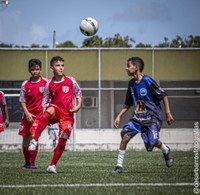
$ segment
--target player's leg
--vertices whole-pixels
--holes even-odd
[[[153,147],[156,147],[160,149],[163,153],[166,163],[167,167],[171,167],[173,164],[173,160],[172,153],[169,147],[167,146],[159,140],[159,132],[160,126],[155,123],[153,123],[148,129],[146,132],[146,136],[144,138],[144,134],[142,137],[146,147],[147,151],[152,151]]]
[[[31,135],[30,128],[32,124],[26,120],[25,116],[22,120],[20,126],[21,124],[21,129],[20,129],[18,134],[22,136],[23,137],[22,140],[23,140],[22,143],[22,149],[25,161],[25,164],[22,166],[20,167],[23,169],[30,169],[37,168],[34,164],[35,158],[33,159],[34,161],[29,161],[34,157],[32,156],[36,156],[37,152],[37,149],[35,153],[34,151],[33,153],[28,150],[28,147],[31,139]],[[34,162],[32,164],[29,162]]]
[[[34,128],[30,131],[34,131],[35,133],[32,140],[31,141],[29,146],[29,150],[32,151],[36,150],[36,149],[38,145],[38,141],[41,134],[45,128],[50,122],[54,116],[55,114],[55,108],[53,107],[48,107],[40,119],[39,122],[34,122],[31,128]]]
[[[0,133],[4,131],[3,118],[2,114],[0,112]]]
[[[118,153],[117,164],[114,170],[113,171],[114,174],[119,173],[123,172],[122,171],[123,164],[126,150],[128,142],[139,132],[140,132],[141,126],[136,124],[132,121],[131,121],[127,123],[123,128],[121,132],[121,139],[122,137]]]
[[[52,140],[53,151],[56,147],[58,142],[59,136],[59,123],[56,123],[54,124],[50,126],[49,125],[48,131],[49,139]]]
[[[173,163],[174,161],[171,149],[170,150],[169,146],[166,145],[160,141],[159,140],[158,144],[155,145],[155,147],[160,148],[163,153],[164,158],[166,163],[166,166],[169,167],[173,166]]]
[[[48,168],[47,167],[47,172],[50,173],[56,173],[56,165],[58,161],[63,153],[64,152],[67,141],[69,139],[72,129],[73,124],[73,120],[69,120],[71,121],[64,121],[60,122],[60,135],[58,141],[58,143],[54,151],[54,154],[51,162]]]
[[[21,166],[22,169],[26,169],[30,168],[29,157],[30,159],[30,150],[29,152],[28,148],[30,141],[31,137],[30,139],[30,135],[28,136],[23,136],[22,147],[24,157],[25,163],[23,166]]]
[[[56,173],[56,165],[61,156],[65,149],[66,144],[68,137],[66,134],[67,133],[63,133],[61,137],[59,138],[58,143],[54,151],[54,154],[51,162],[48,168],[47,167],[47,172],[50,173]]]

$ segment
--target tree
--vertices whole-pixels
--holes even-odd
[[[164,37],[164,42],[160,43],[157,45],[154,46],[160,48],[165,48],[170,46],[170,42],[169,44],[168,39],[167,37]]]
[[[40,48],[40,46],[41,45],[37,44],[32,43],[30,47],[33,48]]]
[[[152,47],[151,44],[146,44],[139,42],[141,43],[136,44],[136,46],[134,47],[139,48],[151,48]]]
[[[108,37],[103,40],[102,38],[96,35],[85,39],[84,40],[81,47],[83,48],[88,47],[96,48],[103,47],[107,48],[108,47],[115,47],[119,48],[120,47],[129,48],[133,47],[131,43],[135,43],[135,48],[150,48],[153,46],[150,44],[148,44],[140,42],[136,44],[135,40],[127,35],[127,36],[123,37],[119,34],[115,34],[114,37]],[[177,35],[170,43],[168,37],[164,37],[164,40],[160,43],[158,44],[153,47],[162,48],[200,48],[200,36],[196,36],[190,35],[185,38],[180,37],[182,36]],[[33,43],[29,46],[19,45],[15,45],[7,43],[0,41],[0,47],[3,48],[32,48],[49,48],[49,46],[48,45],[44,45],[40,46],[41,45]],[[58,48],[77,48],[77,46],[71,41],[69,40],[64,42],[57,45]]]
[[[196,36],[190,35],[185,39],[185,42],[188,48],[189,47],[198,47],[199,49],[200,45],[200,36]]]
[[[40,47],[45,48],[49,48],[49,46],[47,45],[43,45]]]
[[[109,37],[105,38],[104,42],[102,38],[98,36],[94,36],[90,38],[85,39],[82,44],[82,47],[125,47],[129,48],[133,46],[129,43],[131,42],[135,42],[133,38],[129,38],[129,36],[128,35],[123,38],[119,35],[121,34],[115,34],[114,37]]]
[[[14,46],[12,44],[8,44],[6,43],[0,42],[0,47],[5,48],[12,48]]]
[[[131,45],[130,42],[134,42],[135,44],[135,40],[133,38],[129,38],[129,36],[128,35],[123,38],[121,38],[123,37],[119,35],[121,34],[115,34],[113,38],[110,37],[106,38],[104,44],[103,42],[103,47],[124,47],[128,48],[132,47],[132,43]]]
[[[57,47],[60,48],[77,48],[77,46],[73,44],[73,42],[69,40],[67,41],[66,41],[63,43],[58,44]]]
[[[170,44],[170,47],[175,48],[185,48],[186,46],[185,42],[184,42],[183,38],[178,35],[177,34],[176,38],[174,38]]]
[[[83,49],[85,47],[102,47],[103,46],[103,42],[102,38],[96,35],[97,36],[91,36],[93,37],[84,39],[83,43],[82,44]]]

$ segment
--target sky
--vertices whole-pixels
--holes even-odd
[[[164,37],[167,37],[170,41],[178,35],[185,38],[189,35],[198,36],[200,35],[200,0],[9,0],[8,6],[4,9],[0,11],[0,43],[3,42],[8,44],[29,46],[33,43],[41,45],[49,45],[49,47],[53,47],[53,31],[56,31],[56,42],[61,43],[69,40],[73,42],[76,46],[81,47],[82,43],[87,37],[82,34],[79,29],[79,25],[82,19],[86,17],[93,17],[99,22],[99,29],[96,35],[100,37],[104,40],[108,37],[114,37],[114,35],[118,33],[123,37],[127,36],[127,35],[135,40],[136,44],[140,42],[147,44],[155,45],[164,41]]]

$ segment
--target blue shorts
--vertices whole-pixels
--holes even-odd
[[[121,132],[122,135],[126,134],[131,138],[133,138],[136,134],[141,133],[141,136],[145,145],[147,151],[152,151],[154,145],[158,144],[159,140],[159,136],[160,124],[154,123],[147,127],[146,126],[142,126],[132,121],[129,121],[123,128]]]

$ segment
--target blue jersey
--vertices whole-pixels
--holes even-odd
[[[132,119],[142,125],[147,122],[148,123],[152,123],[154,119],[156,119],[161,122],[162,120],[162,112],[160,102],[167,95],[165,91],[150,77],[146,75],[144,75],[142,79],[138,85],[135,81],[134,78],[129,81],[125,102],[125,105],[129,106],[133,106],[134,108],[133,118]]]

